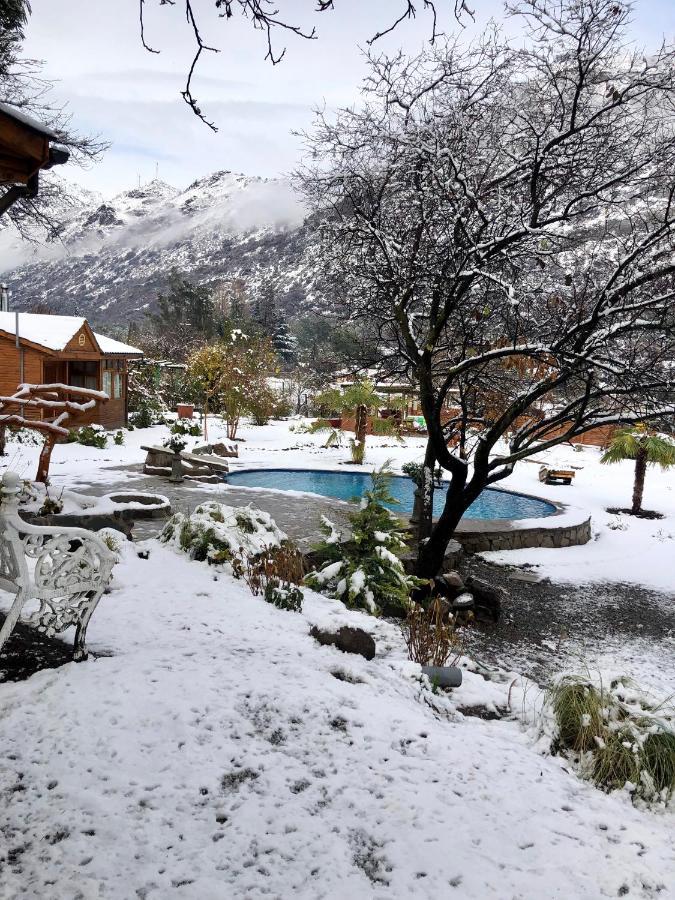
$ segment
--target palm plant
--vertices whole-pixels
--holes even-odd
[[[328,407],[332,410],[349,414],[353,413],[355,417],[354,438],[350,443],[352,461],[358,464],[362,464],[364,460],[368,417],[369,411],[383,403],[383,398],[376,392],[373,384],[368,380],[354,382],[343,390],[331,389],[316,397],[317,404],[323,407]]]
[[[635,470],[631,514],[635,515],[641,513],[646,472],[648,464],[659,464],[663,470],[675,464],[675,444],[670,440],[650,431],[643,425],[617,431],[601,459],[602,463],[609,464],[627,460],[635,460]]]

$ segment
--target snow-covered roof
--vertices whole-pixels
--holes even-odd
[[[97,342],[103,354],[143,355],[143,351],[139,349],[108,337],[98,333],[94,333]]]
[[[19,312],[19,337],[50,350],[63,350],[72,339],[80,330],[86,321],[85,317],[27,313]],[[100,334],[94,334],[102,354],[143,355],[141,350]],[[12,335],[16,335],[16,312],[0,312],[0,330]]]
[[[53,140],[59,140],[59,136],[49,128],[37,120],[27,114],[15,106],[5,103],[0,102],[0,111],[14,119],[29,127],[33,130]]]

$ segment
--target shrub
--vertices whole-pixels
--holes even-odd
[[[624,679],[616,679],[606,686],[578,676],[565,676],[549,690],[547,699],[556,723],[556,734],[551,750],[569,756],[596,785],[606,791],[626,788],[633,797],[652,802],[667,803],[675,790],[675,712],[655,704]]]
[[[279,582],[275,580],[269,580],[265,588],[264,597],[266,602],[273,604],[277,608],[295,612],[301,612],[304,596],[301,590],[297,586],[289,585],[283,585]]]
[[[295,545],[286,541],[279,546],[266,547],[261,553],[246,559],[243,569],[243,576],[254,596],[262,594],[265,600],[282,609],[301,612],[304,595],[298,587],[302,582],[305,571],[303,557]]]
[[[373,486],[361,500],[358,511],[349,516],[352,535],[348,538],[329,520],[323,517],[322,530],[326,536],[316,549],[319,556],[326,561],[322,568],[307,575],[304,581],[311,587],[340,599],[349,606],[362,608],[374,614],[382,610],[403,613],[407,611],[411,590],[418,584],[418,580],[406,574],[400,557],[405,548],[399,521],[385,505],[394,501],[389,492],[390,471],[385,467],[372,473]]]
[[[76,442],[84,446],[95,447],[103,450],[107,445],[107,436],[101,426],[85,425],[77,429],[70,430],[67,442]]]
[[[179,454],[185,449],[187,442],[182,439],[180,435],[172,435],[171,437],[163,441],[162,446],[171,452]]]
[[[37,511],[37,516],[46,516],[60,513],[63,509],[64,504],[62,498],[51,498],[48,493],[42,505]]]
[[[262,552],[268,547],[279,546],[285,537],[268,514],[251,506],[235,508],[213,501],[200,504],[191,514],[176,513],[166,524],[160,536],[162,542],[172,544],[195,560],[206,561],[212,564],[224,565],[237,577],[241,577],[243,561]]]
[[[114,444],[120,446],[124,444],[124,435],[122,430],[118,430],[115,434],[113,438]]]
[[[374,436],[390,436],[395,437],[401,442],[400,429],[398,420],[392,416],[385,418],[380,418],[376,417],[372,419],[372,431]]]
[[[135,411],[130,416],[130,420],[134,427],[139,428],[147,428],[157,423],[161,417],[161,409],[158,404],[149,400],[145,400],[139,402]]]
[[[195,422],[186,422],[179,420],[171,423],[170,430],[173,435],[198,437],[201,436],[202,432],[201,426]]]
[[[407,615],[402,628],[410,660],[421,665],[445,666],[457,644],[454,619],[448,614],[447,607],[439,598],[434,598],[425,609],[421,604],[410,602]]]
[[[278,397],[274,402],[271,413],[272,418],[277,419],[283,419],[287,418],[293,414],[294,410],[293,404],[289,400],[284,397]]]

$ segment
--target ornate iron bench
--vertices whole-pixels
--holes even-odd
[[[32,600],[38,601],[38,608],[26,617],[25,623],[50,637],[72,625],[76,626],[73,657],[77,662],[87,658],[85,642],[88,623],[111,577],[115,556],[100,538],[83,528],[35,526],[27,523],[18,514],[18,498],[23,486],[20,477],[11,471],[2,476],[0,512],[0,589],[16,596],[0,631],[0,652],[10,636],[25,605]]]

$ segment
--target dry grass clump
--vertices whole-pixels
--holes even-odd
[[[627,788],[633,797],[656,803],[668,803],[675,790],[675,711],[664,704],[657,705],[624,679],[613,680],[608,686],[595,684],[587,678],[567,675],[549,690],[547,698],[557,726],[557,735],[552,745],[553,751],[570,755],[600,788],[607,791]]]
[[[413,602],[409,604],[407,615],[402,627],[405,641],[408,649],[409,659],[422,665],[445,666],[454,652],[453,664],[459,656],[459,641],[456,633],[454,618],[448,613],[446,604],[439,598],[434,598],[425,609],[421,604]]]
[[[241,558],[242,575],[253,595],[263,595],[265,600],[278,608],[297,612],[301,611],[304,595],[298,586],[302,583],[306,571],[304,559],[297,547],[289,542],[277,547],[269,547],[255,557]]]

